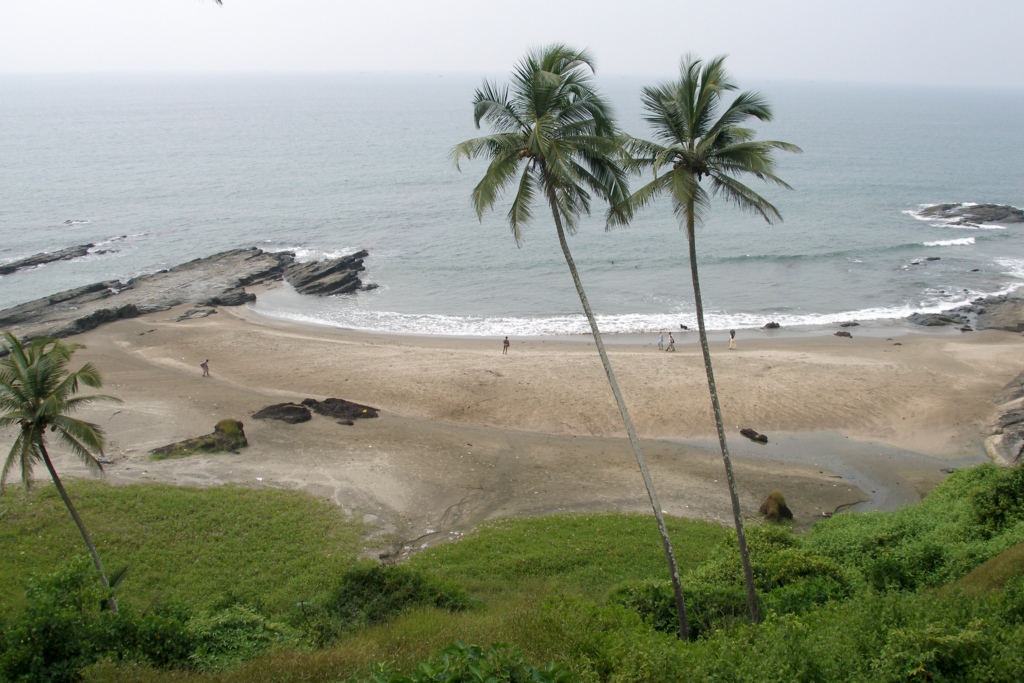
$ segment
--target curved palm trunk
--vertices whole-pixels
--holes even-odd
[[[727,445],[719,401],[715,383],[705,327],[699,281],[695,243],[694,222],[694,202],[690,200],[687,207],[687,234],[689,245],[689,254],[699,334],[719,440],[727,478],[744,575],[748,606],[752,620],[755,624],[760,622],[756,592],[754,587],[752,570],[743,525],[739,498]]]
[[[591,309],[568,246],[561,221],[556,207],[558,202],[550,185],[547,189],[548,199],[551,204],[559,241],[561,247],[586,316],[590,325],[600,357],[620,412],[649,496],[668,563],[675,597],[681,638],[687,641],[689,636],[686,609],[677,565],[671,543],[651,477],[648,471],[643,453],[609,361],[597,324]]]
[[[55,470],[44,446],[40,443],[40,448],[46,466],[52,478],[60,496],[76,524],[92,556],[96,568],[100,576],[101,583],[106,589],[110,586],[102,569],[98,553],[82,521],[65,490]],[[117,606],[113,596],[108,598],[108,603],[112,612],[117,613]]]

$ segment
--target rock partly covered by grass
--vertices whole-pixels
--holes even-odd
[[[781,492],[777,491],[773,491],[760,506],[759,513],[767,520],[775,522],[780,522],[784,520],[793,520],[793,514],[786,504],[785,498]]]
[[[160,447],[149,452],[154,460],[183,457],[200,453],[236,452],[241,448],[248,445],[243,429],[243,423],[233,419],[224,419],[217,423],[213,433]]]

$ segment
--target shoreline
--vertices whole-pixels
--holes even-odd
[[[88,347],[75,355],[75,364],[91,360],[105,377],[102,392],[120,397],[123,405],[91,405],[81,416],[104,427],[108,436],[106,478],[113,484],[146,481],[203,486],[228,483],[289,488],[324,497],[368,523],[371,541],[386,549],[407,538],[433,544],[489,518],[567,511],[646,511],[646,495],[594,346],[580,341],[517,340],[506,357],[495,340],[425,337],[357,332],[268,319],[244,307],[223,308],[204,318],[178,320],[185,307],[119,320],[71,339]],[[977,438],[993,418],[993,396],[1024,366],[1024,345],[1015,333],[987,331],[959,335],[906,334],[899,343],[866,336],[844,339],[825,336],[742,341],[736,352],[714,343],[712,353],[745,515],[753,516],[767,493],[780,488],[803,527],[838,508],[885,509],[916,501],[945,476],[941,471],[983,461]],[[665,510],[670,514],[727,522],[731,517],[698,345],[679,345],[677,353],[658,352],[652,344],[609,344],[612,363],[639,433]],[[298,426],[250,418],[265,405],[336,397],[380,408],[383,416],[346,427],[321,416]],[[251,446],[239,452],[153,462],[145,454],[154,447],[207,433],[225,416],[242,420]],[[733,427],[750,427],[769,435],[769,448],[746,443]],[[87,471],[63,452],[55,455],[61,473],[88,477]],[[209,357],[212,377],[203,379],[198,364]]]

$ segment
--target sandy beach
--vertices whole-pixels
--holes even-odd
[[[375,335],[274,321],[243,307],[221,307],[215,316],[173,323],[177,310],[117,322],[70,339],[87,346],[75,359],[94,362],[104,375],[104,391],[123,400],[121,404],[96,404],[82,414],[105,427],[109,441],[105,478],[113,484],[152,481],[201,486],[228,483],[298,489],[326,497],[365,521],[380,550],[441,542],[490,517],[588,510],[645,511],[650,505],[593,344],[545,340],[513,341],[509,355],[501,355],[501,341]],[[880,336],[759,338],[754,332],[741,336],[738,350],[714,343],[713,359],[744,510],[751,515],[770,490],[783,490],[799,524],[806,525],[839,508],[884,509],[914,502],[945,476],[941,471],[985,461],[978,439],[994,416],[993,395],[1024,367],[1024,344],[1017,334],[991,331],[956,336],[909,333],[892,340]],[[730,514],[699,345],[679,344],[675,353],[658,352],[653,336],[649,344],[611,344],[610,357],[647,455],[663,508],[670,514],[727,522]],[[250,418],[267,404],[336,397],[380,408],[382,416],[347,426],[321,416],[297,425]],[[243,421],[250,446],[240,452],[153,462],[146,455],[151,448],[210,432],[217,421],[228,416]],[[736,432],[748,426],[771,436],[768,446],[754,445]],[[89,475],[69,457],[58,455],[58,468],[70,474]],[[198,364],[208,358],[212,376],[204,379]]]

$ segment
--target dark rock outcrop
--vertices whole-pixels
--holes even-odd
[[[0,264],[0,275],[6,275],[14,272],[20,269],[27,268],[62,260],[68,260],[86,255],[95,244],[87,244],[67,248],[53,252],[37,254],[27,258],[3,264]]]
[[[273,405],[266,407],[251,416],[255,419],[270,419],[279,420],[289,424],[295,424],[305,422],[311,420],[311,414],[308,408],[305,406],[293,403],[282,403]]]
[[[842,337],[847,338],[852,338],[852,334],[848,331],[842,330],[843,331],[839,331],[835,332],[834,336]]]
[[[193,308],[185,313],[175,318],[174,317],[174,322],[179,322],[187,320],[199,319],[204,318],[217,313],[216,308]]]
[[[850,321],[852,322],[846,322],[840,323],[840,325],[839,326],[844,328],[851,327],[859,326],[859,323]]]
[[[243,429],[243,423],[233,419],[225,419],[217,422],[213,433],[196,438],[190,439],[154,449],[150,453],[153,460],[183,457],[200,453],[213,453],[228,452],[237,453],[239,449],[248,445]]]
[[[773,491],[760,506],[759,512],[767,521],[779,522],[793,519],[793,514],[786,504],[785,498],[781,492],[777,491]]]
[[[1019,333],[1024,331],[1024,299],[1006,295],[1000,295],[986,298],[979,298],[964,306],[938,314],[925,314],[917,313],[908,317],[908,321],[919,325],[932,326],[953,325],[961,328],[968,327],[974,330],[994,329]]]
[[[776,322],[772,321],[772,322],[767,323],[761,328],[764,329],[779,329],[781,325]]]
[[[358,273],[364,270],[363,260],[369,253],[363,250],[349,256],[325,261],[301,263],[292,263],[284,269],[284,279],[300,293],[322,296],[351,293],[361,288]]]
[[[287,272],[293,273],[302,286],[301,291],[323,295],[364,289],[358,277],[366,251],[332,261],[310,264],[295,264],[292,252],[270,253],[254,248],[228,251],[124,282],[106,281],[69,290],[0,311],[0,329],[6,329],[24,340],[40,336],[63,337],[84,332],[108,322],[166,310],[184,304],[207,307],[236,306],[255,300],[255,295],[244,290],[246,286],[281,281]],[[176,320],[190,319],[201,314],[190,312]]]
[[[961,204],[940,204],[921,210],[918,215],[923,217],[941,219],[960,225],[999,224],[1003,225],[1024,223],[1024,211],[1008,205],[985,204],[970,206],[965,206]]]
[[[768,437],[755,431],[755,430],[748,428],[740,429],[740,434],[755,442],[765,444],[768,442]]]
[[[321,402],[311,398],[308,398],[302,401],[302,405],[306,406],[318,414],[343,421],[364,418],[374,418],[378,416],[378,409],[350,402],[343,399],[329,398]]]
[[[1008,466],[1019,465],[1024,459],[1024,371],[1002,389],[993,399],[1000,414],[992,426],[992,435],[984,440],[984,446],[989,457],[1001,464]]]

